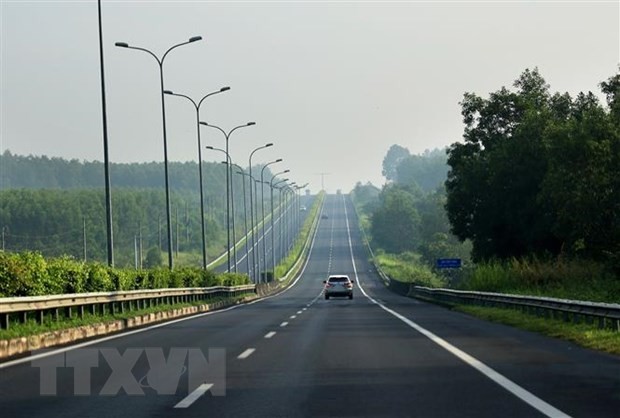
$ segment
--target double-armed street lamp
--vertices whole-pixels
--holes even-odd
[[[231,225],[230,211],[231,199],[231,179],[232,169],[230,165],[228,165],[226,173],[226,182],[227,204],[227,237],[228,271],[231,271],[230,241]],[[235,130],[246,127],[255,125],[255,122],[249,122],[245,124],[237,126],[227,132],[218,126],[210,124],[206,122],[200,121],[199,124],[219,130],[225,137],[225,151],[227,156],[229,156],[229,139],[231,135]]]
[[[140,47],[131,46],[127,43],[123,42],[116,42],[115,46],[128,49],[132,49],[145,52],[153,57],[156,61],[159,67],[161,104],[162,114],[163,143],[164,151],[165,190],[166,198],[167,229],[168,241],[168,261],[169,269],[173,269],[172,242],[172,231],[170,203],[169,178],[168,169],[168,159],[165,112],[164,87],[163,66],[165,59],[170,52],[178,47],[202,40],[202,36],[194,36],[187,41],[174,45],[167,50],[160,58],[148,49]]]
[[[202,164],[200,126],[200,117],[199,110],[205,99],[211,96],[230,90],[230,87],[226,86],[216,91],[206,94],[197,102],[188,96],[187,95],[175,93],[169,90],[164,90],[164,94],[181,97],[190,101],[195,108],[197,133],[198,151],[199,184],[200,192],[200,200],[202,244],[203,264],[203,269],[207,270],[207,254],[206,237],[204,211],[205,213],[204,204],[203,179]]]
[[[254,220],[254,209],[252,191],[252,187],[250,187],[250,211],[251,219],[252,241],[252,251],[253,267],[255,274],[255,283],[258,283],[260,276],[260,263],[257,268],[256,246]],[[252,158],[255,153],[260,150],[273,146],[273,143],[269,143],[258,147],[251,152],[249,158],[249,175],[251,179],[253,178],[252,173]]]

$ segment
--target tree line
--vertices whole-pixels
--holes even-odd
[[[79,259],[102,261],[107,260],[103,166],[101,162],[82,162],[57,158],[13,155],[6,150],[0,157],[0,217],[1,249],[12,251],[36,250],[47,256],[71,255]],[[116,264],[123,266],[133,265],[137,249],[141,254],[140,260],[146,260],[149,248],[167,251],[166,212],[162,163],[111,164],[113,234]],[[182,163],[172,162],[170,168],[171,209],[173,252],[193,253],[195,264],[200,264],[201,242],[199,183],[197,162]],[[203,163],[207,252],[212,256],[225,251],[226,219],[226,165],[217,163]],[[233,170],[233,183],[237,232],[241,235],[243,224],[243,178]],[[270,197],[268,185],[265,189],[265,199]],[[158,257],[151,257],[150,262],[158,263]],[[267,167],[265,173],[269,179],[272,174]],[[252,169],[261,170],[261,165]]]

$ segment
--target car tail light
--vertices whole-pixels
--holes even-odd
[[[326,283],[325,287],[328,288],[330,288],[334,286],[335,285],[329,284],[331,283]]]

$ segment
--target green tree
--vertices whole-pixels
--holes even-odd
[[[163,258],[162,253],[158,247],[154,246],[149,248],[146,254],[144,261],[144,268],[153,268],[160,267],[163,263]]]
[[[602,107],[594,94],[578,94],[573,106],[570,119],[551,125],[545,135],[550,146],[549,161],[549,169],[543,183],[540,199],[546,202],[555,215],[554,231],[562,238],[565,252],[584,255],[588,257],[599,257],[609,250],[614,249],[620,242],[620,190],[618,182],[620,175],[620,138],[618,129],[613,116]]]
[[[433,191],[445,182],[448,169],[446,150],[435,149],[431,151],[427,150],[422,155],[411,155],[401,160],[396,169],[395,182],[404,186],[414,183],[418,185],[422,191],[428,193]]]
[[[450,168],[446,184],[448,196],[446,207],[453,231],[459,238],[473,240],[473,256],[478,259],[519,257],[534,254],[579,254],[589,257],[600,257],[610,253],[617,253],[620,245],[620,182],[620,135],[618,111],[619,79],[617,74],[600,85],[607,97],[608,109],[603,108],[592,93],[580,93],[574,101],[568,94],[550,94],[548,87],[537,70],[526,70],[515,83],[515,93],[503,88],[484,99],[468,93],[461,104],[465,125],[464,143],[452,144],[448,161]]]
[[[396,171],[398,166],[402,160],[410,156],[409,150],[408,149],[396,144],[395,144],[390,147],[385,156],[383,160],[382,169],[382,174],[388,181],[392,181],[396,179]]]
[[[550,107],[551,97],[545,82],[536,69],[526,71],[515,81],[516,93],[503,88],[484,99],[470,93],[466,93],[461,105],[465,124],[464,143],[455,143],[450,147],[448,162],[450,168],[446,185],[448,198],[446,206],[453,233],[462,240],[471,239],[473,243],[473,257],[479,260],[494,257],[505,258],[533,253],[558,252],[560,242],[551,230],[552,217],[545,215],[538,200],[538,190],[547,170],[547,151],[543,138],[544,131],[553,115]]]
[[[414,250],[419,243],[419,238],[417,232],[419,225],[419,216],[416,210],[413,196],[409,193],[395,186],[386,186],[381,193],[380,200],[380,205],[374,212],[371,218],[372,225],[371,232],[373,239],[380,247],[389,252],[397,253]]]

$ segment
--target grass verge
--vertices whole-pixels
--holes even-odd
[[[617,355],[620,355],[620,332],[616,332],[612,330],[598,329],[595,325],[570,323],[558,320],[540,318],[509,309],[457,305],[452,308],[453,310],[466,313],[483,319],[508,325],[535,332],[552,337],[568,340],[584,347]]]
[[[529,259],[513,259],[503,262],[495,261],[484,263],[480,263],[465,273],[464,278],[458,287],[463,290],[468,290],[551,297],[565,299],[612,303],[620,303],[620,279],[607,269],[603,264],[587,260],[539,260],[535,258]]]
[[[379,252],[375,254],[375,261],[381,270],[392,279],[407,283],[412,283],[416,285],[437,288],[446,286],[446,280],[432,271],[431,268],[422,263],[419,259],[420,255],[413,253],[403,253],[398,255]]]

